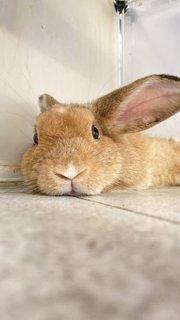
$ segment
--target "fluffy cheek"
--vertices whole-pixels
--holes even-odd
[[[87,170],[85,174],[76,179],[76,178],[71,181],[72,180],[65,180],[58,177],[54,174],[54,169],[50,169],[50,165],[41,165],[41,170],[38,170],[39,172],[37,179],[37,185],[40,192],[49,195],[89,195],[98,194],[102,191],[103,187],[98,183],[100,182],[99,178],[93,178],[91,173],[89,169]],[[59,167],[56,163],[53,167],[51,163],[51,168],[59,168]]]
[[[21,171],[24,178],[24,181],[26,185],[31,192],[50,194],[53,194],[54,190],[55,190],[56,184],[53,178],[53,176],[52,172],[49,168],[48,163],[44,166],[44,161],[46,161],[44,158],[43,152],[37,148],[33,147],[32,145],[25,153],[22,159],[21,166]]]
[[[25,154],[22,161],[22,170],[25,180],[31,191],[38,192],[49,195],[62,195],[66,194],[87,195],[99,194],[105,189],[109,187],[116,182],[121,170],[121,161],[119,156],[115,147],[110,145],[109,148],[102,148],[94,153],[91,149],[87,151],[87,144],[81,152],[76,152],[76,157],[72,155],[62,159],[62,155],[58,155],[57,151],[55,159],[50,152],[45,159],[42,154],[33,149],[28,150]],[[81,175],[71,181],[67,179],[61,179],[55,172],[59,172],[63,173],[63,170],[67,170],[68,166],[73,166],[77,172],[81,172],[85,167],[85,169]],[[83,153],[85,157],[78,156]],[[60,162],[56,159],[61,159],[61,164]],[[63,163],[64,167],[61,167]]]
[[[42,167],[39,174],[37,178],[37,184],[39,189],[41,193],[49,195],[58,195],[69,194],[71,190],[71,185],[70,181],[64,181],[60,179],[59,179],[54,175],[53,171],[48,168],[49,167],[42,166]]]
[[[34,150],[35,152],[34,146],[31,146],[25,153],[23,156],[21,163],[21,172],[23,176],[25,182],[31,191],[38,192],[37,179],[37,173],[36,168],[34,169],[32,168],[36,166],[36,162],[34,158]]]
[[[28,165],[27,157],[24,157],[22,164],[22,172],[27,186],[31,192],[41,193],[48,195],[70,195],[74,194],[79,195],[91,195],[100,193],[102,190],[102,186],[99,185],[100,180],[97,176],[93,179],[93,174],[89,170],[79,179],[75,179],[73,183],[73,190],[72,185],[70,180],[65,180],[60,178],[56,176],[54,168],[61,169],[61,166],[57,163],[55,163],[49,159],[41,159],[41,161],[35,160],[32,161],[32,157]]]
[[[95,193],[99,193],[103,192],[103,190],[108,188],[112,186],[115,182],[116,183],[121,173],[122,163],[120,155],[118,156],[117,157],[117,152],[113,152],[113,150],[106,150],[106,152],[102,152],[95,160],[93,165],[91,167],[91,171],[90,169],[88,180],[87,182],[89,186],[89,188],[95,191]]]
[[[88,169],[84,175],[78,179],[73,180],[73,188],[70,180],[64,181],[66,180],[61,179],[54,174],[54,166],[49,164],[36,163],[32,166],[30,175],[27,175],[25,180],[31,191],[38,192],[43,194],[52,195],[92,195],[99,194],[108,186],[114,183],[117,178],[118,170],[117,166],[107,165],[97,160],[95,164],[88,167]]]

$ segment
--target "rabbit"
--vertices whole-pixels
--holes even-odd
[[[180,110],[180,78],[175,76],[161,74],[163,75],[152,75],[139,79],[92,102],[85,104],[68,104],[60,103],[48,94],[40,95],[39,102],[41,113],[37,117],[34,135],[34,142],[23,155],[21,167],[25,182],[31,191],[49,195],[90,195],[99,194],[103,192],[116,191],[124,189],[146,189],[156,187],[180,185],[180,143],[174,140],[147,136],[139,132],[160,123]]]

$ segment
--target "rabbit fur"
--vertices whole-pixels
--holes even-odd
[[[51,195],[91,195],[105,192],[131,188],[136,189],[166,186],[175,186],[180,185],[180,143],[172,139],[149,137],[139,132],[157,124],[180,111],[180,78],[168,75],[151,75],[136,81],[112,92],[90,103],[84,104],[65,104],[59,102],[47,94],[40,96],[39,101],[41,112],[36,121],[35,130],[35,143],[29,146],[22,159],[21,168],[25,182],[31,191]]]

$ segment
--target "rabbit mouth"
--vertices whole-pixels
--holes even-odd
[[[67,183],[59,188],[60,187],[56,187],[55,195],[60,196],[76,196],[89,195],[93,195],[101,193],[101,190],[98,188],[91,188],[87,185],[84,183],[77,182],[71,181],[69,181],[68,185]]]
[[[85,193],[81,191],[83,190],[79,190],[79,188],[76,183],[75,183],[71,180],[69,187],[70,187],[70,191],[66,193],[63,194],[67,195],[76,196],[85,194]]]
[[[97,191],[89,190],[89,188],[85,185],[83,185],[79,183],[77,183],[73,181],[71,181],[69,185],[69,189],[68,191],[66,187],[66,190],[63,190],[62,194],[64,195],[75,196],[90,195],[100,193]]]

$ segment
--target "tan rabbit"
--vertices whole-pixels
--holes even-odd
[[[89,195],[127,188],[144,188],[180,185],[180,142],[146,136],[137,132],[148,128],[166,119],[180,110],[180,78],[166,75],[152,75],[136,81],[100,98],[94,102],[82,105],[74,104],[64,104],[60,103],[46,93],[40,97],[40,107],[42,112],[37,118],[34,137],[34,142],[25,153],[22,160],[22,172],[24,179],[31,191],[52,195],[75,194],[85,194]]]

